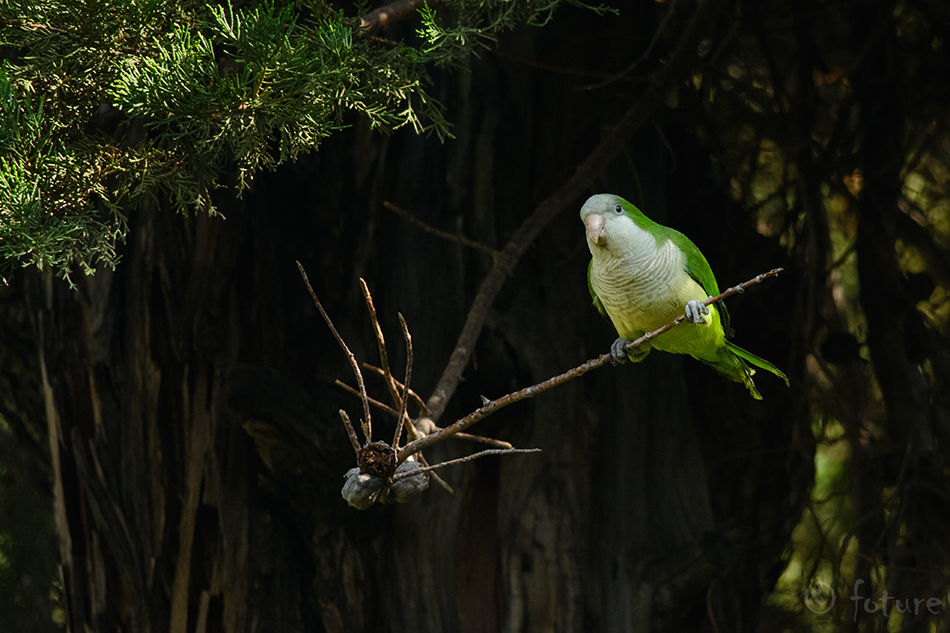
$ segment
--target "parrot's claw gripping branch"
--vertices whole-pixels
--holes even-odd
[[[425,437],[409,419],[407,411],[410,398],[416,401],[423,416],[429,413],[421,398],[410,390],[413,358],[412,339],[403,315],[398,315],[407,349],[406,375],[402,383],[392,376],[384,339],[369,289],[364,280],[360,279],[361,287],[377,340],[380,356],[380,368],[366,366],[370,370],[381,375],[396,406],[392,407],[368,396],[359,363],[335,327],[317,297],[301,264],[297,261],[297,266],[316,307],[346,355],[356,377],[357,389],[336,381],[345,389],[359,396],[363,406],[364,415],[361,426],[365,440],[361,445],[355,429],[345,410],[339,411],[352,446],[357,456],[357,465],[346,473],[342,495],[351,506],[364,510],[376,502],[391,503],[408,501],[427,489],[430,471],[437,481],[451,492],[451,488],[432,471],[450,465],[465,462],[482,456],[513,453],[535,452],[540,449],[515,449],[507,442],[463,433],[439,431],[440,439],[453,435],[460,438],[485,443],[495,447],[461,458],[429,466],[421,454],[422,446],[409,450],[409,446],[399,449],[404,430],[416,444]],[[397,421],[395,433],[391,444],[381,441],[373,441],[370,404],[395,415]]]
[[[697,300],[690,300],[685,307],[685,313],[686,321],[698,325],[706,324],[704,317],[710,313],[707,305]]]

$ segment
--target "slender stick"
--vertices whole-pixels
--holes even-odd
[[[395,475],[391,478],[393,483],[402,479],[414,476],[424,472],[430,472],[450,465],[454,465],[474,460],[480,457],[491,455],[500,455],[516,453],[529,453],[542,452],[539,448],[527,449],[505,448],[507,449],[487,449],[468,456],[438,463],[438,464],[424,467]]]
[[[401,313],[397,313],[403,333],[406,344],[407,351],[406,374],[403,394],[401,400],[400,410],[397,417],[397,424],[392,446],[398,450],[400,440],[403,430],[404,421],[407,417],[407,409],[409,397],[410,381],[412,372],[413,356],[412,340],[405,319]]]
[[[465,237],[446,232],[435,228],[423,222],[411,214],[392,203],[384,201],[383,206],[392,211],[410,223],[445,240],[478,250],[488,255],[494,259],[498,256],[499,251],[484,244],[469,239]]]
[[[385,403],[368,396],[368,400],[371,405],[395,417],[399,413],[396,409]],[[336,378],[335,384],[351,394],[360,397],[360,393],[359,390],[354,388],[340,380]]]
[[[389,365],[388,356],[384,336],[377,315],[370,291],[367,284],[362,277],[359,281],[366,304],[377,341],[380,358],[381,367],[383,371],[383,377],[395,405],[399,403],[399,396],[397,387]]]
[[[610,354],[603,354],[561,374],[536,384],[488,402],[478,409],[447,427],[414,441],[397,452],[397,464],[401,463],[411,455],[461,431],[510,404],[528,398],[573,379],[610,362],[611,358]],[[707,306],[721,301],[731,295],[744,292],[747,288],[762,281],[767,278],[777,276],[783,269],[777,268],[765,273],[761,274],[743,283],[728,289],[715,297],[711,297],[703,303]],[[685,314],[677,317],[667,324],[624,345],[625,352],[654,338],[684,322]]]
[[[360,446],[359,441],[354,428],[346,412],[340,408],[339,413],[344,423],[344,425],[353,448],[358,457],[359,456]]]
[[[364,419],[362,427],[367,445],[372,440],[372,432],[370,406],[363,378],[354,354],[350,350],[337,330],[316,295],[310,283],[305,270],[301,263],[297,261],[297,266],[315,305],[331,331],[345,353],[355,374],[364,411]]]

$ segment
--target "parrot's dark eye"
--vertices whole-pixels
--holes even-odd
[[[621,214],[623,211],[623,209],[621,205],[619,204],[617,204],[614,209],[615,213],[617,214]]]

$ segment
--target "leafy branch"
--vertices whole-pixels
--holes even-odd
[[[40,13],[29,0],[11,0],[0,5],[3,46],[11,52],[0,71],[0,146],[5,151],[0,167],[0,266],[10,269],[26,266],[49,267],[66,279],[76,268],[88,274],[101,265],[114,267],[128,228],[126,219],[143,204],[166,198],[174,209],[214,213],[213,191],[231,185],[239,196],[258,174],[319,148],[324,139],[346,126],[347,115],[364,116],[372,129],[387,132],[410,126],[414,132],[452,138],[443,105],[431,93],[430,66],[455,62],[490,42],[500,30],[541,21],[561,3],[580,4],[575,0],[487,0],[476,3],[453,3],[455,24],[434,13],[441,0],[398,0],[361,16],[319,5],[310,6],[305,18],[292,4],[263,2],[215,5],[150,2],[47,0]],[[414,15],[421,15],[425,44],[379,41],[372,33]]]

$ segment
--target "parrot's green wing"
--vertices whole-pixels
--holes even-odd
[[[666,230],[663,237],[670,240],[684,253],[686,260],[686,273],[697,282],[710,297],[719,295],[720,291],[712,269],[705,257],[690,239],[678,231],[664,226]],[[725,304],[721,301],[717,306],[723,327],[728,337],[730,318]]]

